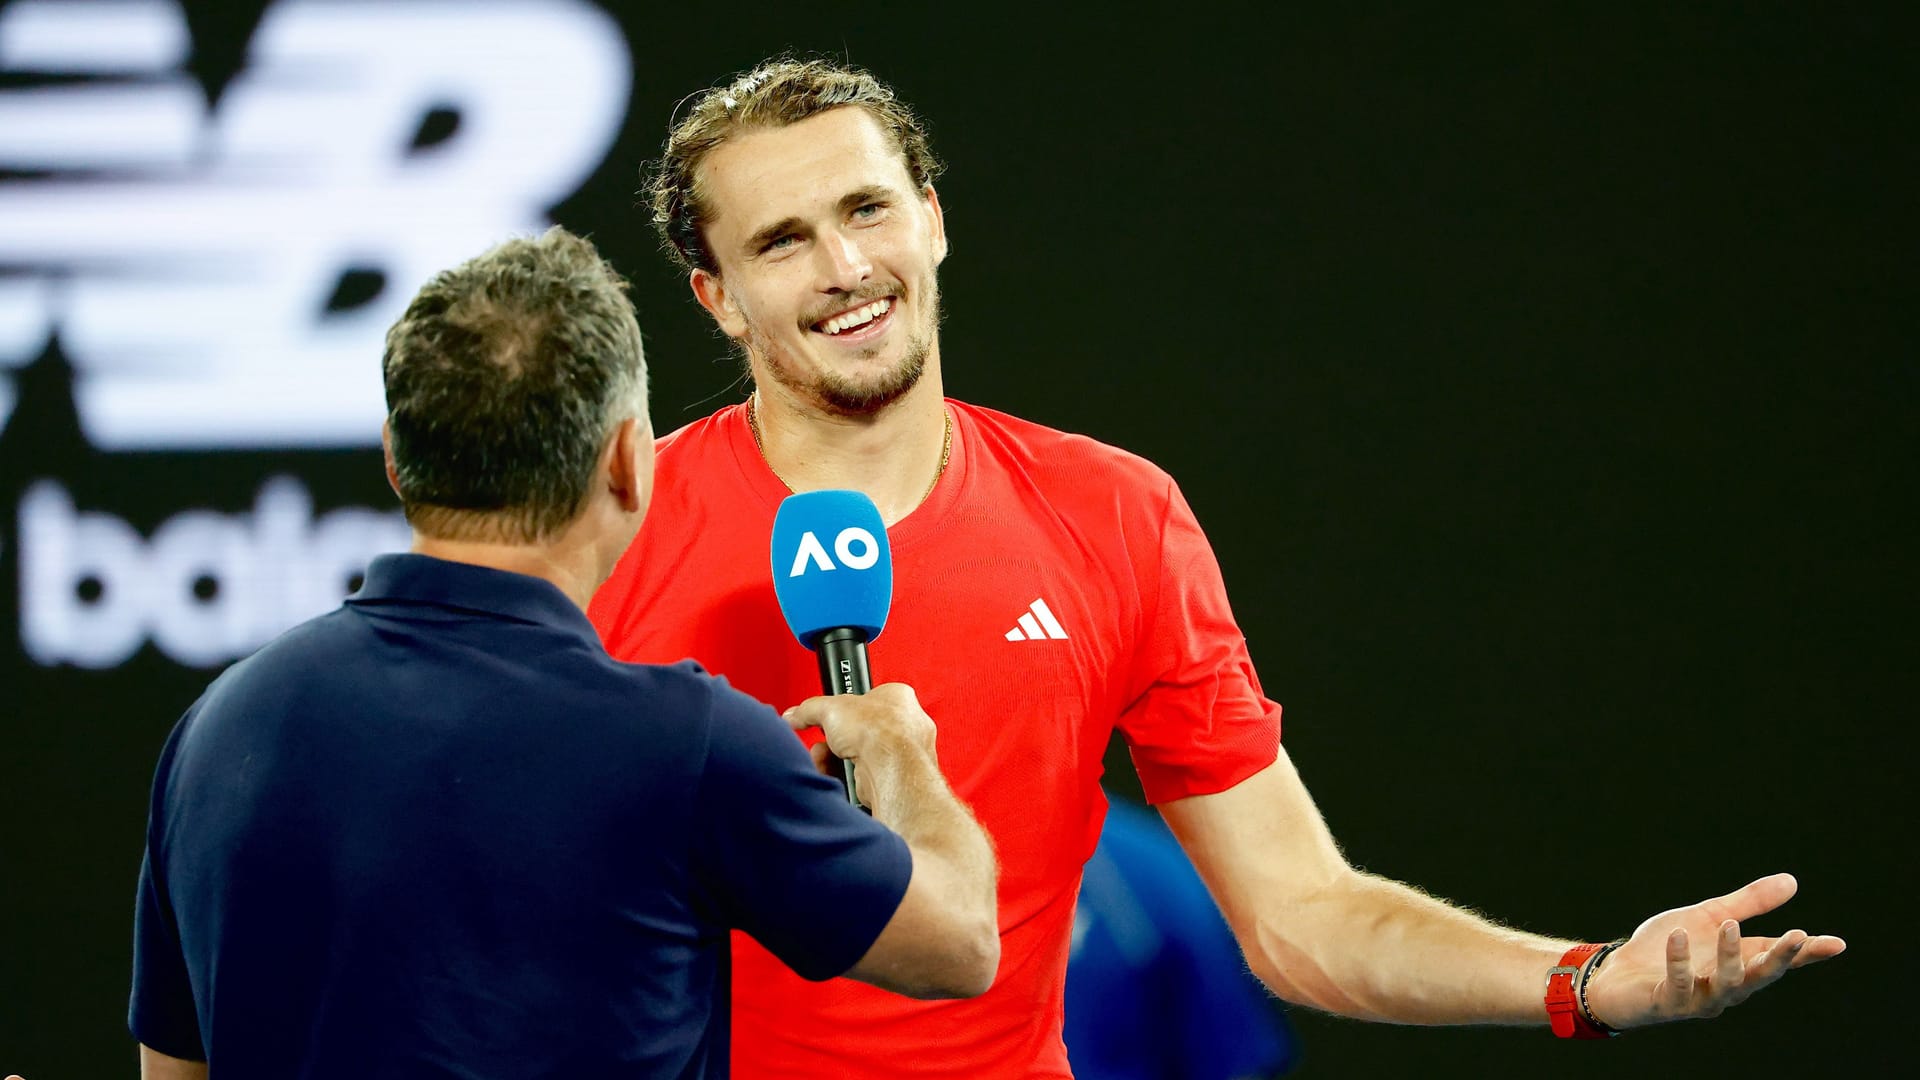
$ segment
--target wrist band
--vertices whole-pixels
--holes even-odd
[[[1553,1034],[1559,1038],[1598,1039],[1616,1036],[1619,1032],[1598,1021],[1591,1012],[1586,999],[1586,986],[1592,973],[1610,952],[1619,947],[1623,942],[1580,944],[1568,950],[1557,965],[1549,971],[1545,1002]]]
[[[1587,998],[1587,988],[1593,974],[1601,965],[1609,954],[1623,945],[1625,941],[1614,941],[1603,946],[1587,961],[1577,980],[1577,997],[1582,1017],[1594,1030],[1609,1038],[1618,1036],[1621,1031],[1610,1027],[1597,1019],[1590,1010]]]

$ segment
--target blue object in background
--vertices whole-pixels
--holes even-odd
[[[1066,983],[1064,1035],[1075,1076],[1081,1080],[1229,1080],[1280,1075],[1297,1064],[1300,1049],[1280,1005],[1250,973],[1223,917],[1181,848],[1156,813],[1113,798],[1098,847],[1086,866],[1075,917],[1073,944]]]

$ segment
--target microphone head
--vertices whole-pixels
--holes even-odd
[[[771,563],[776,596],[790,629],[802,644],[813,649],[820,634],[830,629],[853,628],[864,631],[869,642],[882,631],[892,602],[893,574],[886,530],[875,503],[861,491],[821,490],[790,495],[781,503],[774,522],[771,545]]]

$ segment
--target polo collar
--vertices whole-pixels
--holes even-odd
[[[363,605],[401,603],[423,604],[493,615],[567,631],[598,643],[598,635],[584,612],[553,583],[528,575],[409,552],[376,556],[368,566],[361,589],[347,598],[346,603]]]

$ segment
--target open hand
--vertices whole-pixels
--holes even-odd
[[[1590,977],[1586,999],[1594,1017],[1616,1030],[1682,1019],[1713,1017],[1781,978],[1787,971],[1841,954],[1847,945],[1839,937],[1810,935],[1796,928],[1776,938],[1741,936],[1740,922],[1775,910],[1797,893],[1797,883],[1790,873],[1761,878],[1728,895],[1658,914],[1641,924],[1624,945],[1612,952]]]

